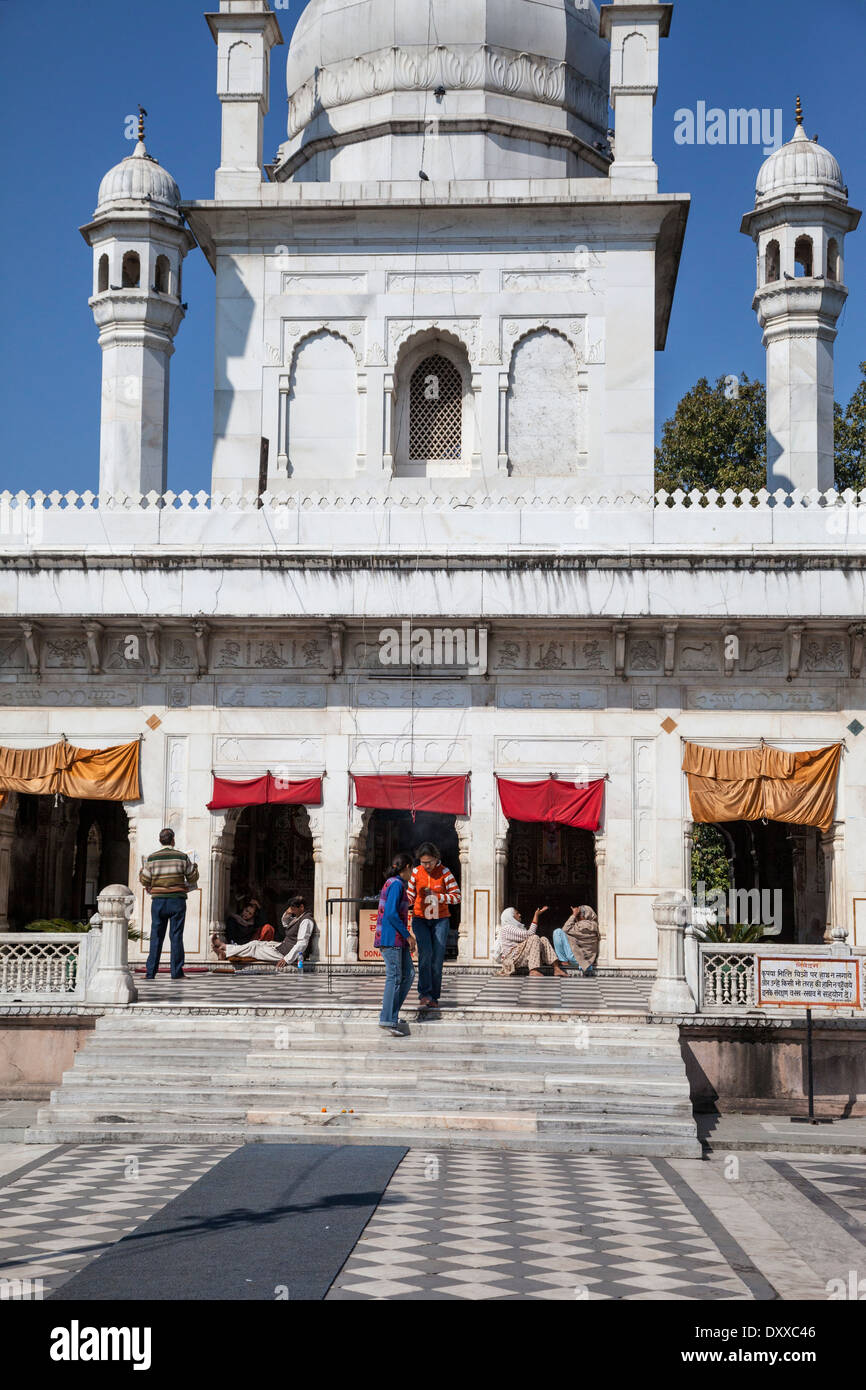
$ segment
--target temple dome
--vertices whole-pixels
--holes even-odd
[[[756,198],[759,205],[764,201],[794,195],[815,194],[847,199],[847,189],[839,163],[828,150],[808,137],[802,124],[798,124],[792,139],[775,150],[765,161],[757,175]]]
[[[296,26],[287,58],[288,139],[278,154],[277,178],[291,177],[327,149],[328,156],[302,178],[417,177],[417,151],[402,168],[400,149],[421,127],[441,119],[449,129],[451,153],[461,144],[450,176],[460,178],[605,173],[611,160],[607,145],[609,46],[599,35],[599,12],[595,3],[572,0],[462,0],[431,16],[430,0],[310,0]],[[377,143],[377,152],[347,154],[350,145]],[[497,168],[511,160],[512,174]],[[391,139],[387,147],[378,143],[386,133]]]
[[[103,213],[116,204],[149,203],[166,210],[177,212],[181,202],[180,190],[175,180],[147,151],[143,140],[139,140],[132,153],[107,173],[100,184],[96,214]]]

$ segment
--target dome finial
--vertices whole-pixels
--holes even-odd
[[[144,143],[145,138],[145,118],[148,113],[140,103],[138,106],[139,115],[138,130],[138,141]]]
[[[798,93],[796,100],[796,122],[797,126],[802,126],[804,118],[800,95]]]

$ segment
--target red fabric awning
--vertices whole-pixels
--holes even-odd
[[[596,831],[599,827],[603,803],[605,779],[584,784],[568,783],[552,776],[542,781],[520,782],[497,778],[500,803],[507,818],[527,822],[542,822],[559,824]]]
[[[409,810],[459,815],[468,814],[468,776],[447,777],[404,775],[381,776],[355,776],[355,805],[362,808]]]
[[[322,778],[314,778],[298,781],[289,781],[275,778],[269,773],[257,778],[242,780],[234,780],[213,776],[213,797],[206,807],[211,811],[230,808],[264,804],[319,805],[322,801]]]

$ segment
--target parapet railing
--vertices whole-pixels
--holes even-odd
[[[374,480],[325,489],[295,487],[284,492],[204,491],[191,492],[105,493],[66,491],[0,492],[0,520],[18,511],[206,511],[216,513],[222,511],[296,510],[319,506],[343,508],[378,506],[403,509],[456,506],[485,509],[491,506],[563,507],[584,505],[596,508],[642,508],[696,511],[755,510],[866,507],[866,490],[768,490],[683,491],[581,491],[577,481],[570,485],[565,479],[539,480],[529,478],[495,482],[489,488],[474,484],[461,489],[419,479],[419,487],[407,487],[402,479],[387,485]]]
[[[0,933],[0,1003],[69,1003],[84,1002],[99,952],[100,932],[82,933]]]
[[[619,552],[658,546],[693,552],[728,545],[762,554],[769,547],[866,550],[866,490],[786,491],[665,492],[583,491],[580,479],[498,479],[488,487],[470,480],[464,488],[439,480],[357,480],[328,489],[299,484],[284,492],[196,492],[98,495],[92,492],[0,493],[0,549],[5,553],[49,548],[86,550],[95,553],[166,547],[177,550],[277,552],[291,548],[334,552],[409,548],[436,553],[477,550],[499,554],[508,549]]]
[[[779,1006],[761,1006],[758,999],[756,962],[758,956],[793,960],[808,958],[840,959],[839,948],[825,944],[809,945],[804,943],[783,945],[759,942],[742,945],[703,941],[697,943],[697,968],[690,983],[696,995],[698,1012],[706,1014],[759,1012],[771,1014],[779,1012]],[[866,952],[854,947],[851,954],[862,958]],[[688,967],[688,942],[687,938],[687,975],[692,974]]]

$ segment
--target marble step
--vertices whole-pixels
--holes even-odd
[[[404,1127],[418,1131],[463,1129],[515,1133],[589,1133],[634,1134],[636,1130],[660,1136],[689,1135],[695,1131],[691,1116],[661,1116],[636,1122],[635,1118],[599,1112],[563,1114],[555,1109],[541,1114],[536,1111],[502,1111],[465,1109],[448,1101],[446,1109],[392,1108],[379,1110],[365,1109],[351,1114],[302,1105],[277,1104],[272,1101],[257,1107],[188,1106],[181,1114],[156,1104],[124,1105],[115,1111],[96,1105],[56,1105],[38,1113],[36,1124],[62,1127],[65,1123],[89,1125],[135,1125],[136,1121],[151,1124],[180,1122],[192,1127],[228,1124],[310,1126],[338,1134],[356,1129],[401,1131]]]
[[[135,1102],[124,1087],[101,1083],[77,1087],[67,1084],[51,1094],[49,1107],[39,1113],[46,1120],[51,1112],[77,1106],[83,1109],[112,1109],[120,1113],[129,1108],[147,1108],[194,1113],[228,1113],[295,1102],[317,1109],[362,1111],[399,1109],[413,1102],[418,1109],[438,1111],[451,1108],[463,1111],[481,1106],[488,1107],[498,1099],[507,1112],[561,1110],[576,1114],[593,1112],[654,1117],[685,1113],[691,1118],[691,1107],[688,1095],[676,1094],[653,1098],[651,1108],[643,1096],[627,1096],[601,1092],[586,1095],[576,1088],[543,1087],[535,1091],[492,1093],[488,1089],[472,1093],[455,1084],[422,1090],[416,1087],[393,1088],[384,1083],[363,1087],[327,1087],[315,1088],[303,1085],[264,1088],[248,1083],[245,1087],[226,1088],[216,1084],[199,1084],[192,1095],[188,1088],[154,1087],[146,1101]]]
[[[306,1069],[264,1077],[259,1070],[192,1072],[181,1069],[165,1069],[150,1076],[147,1083],[155,1090],[177,1090],[187,1094],[194,1074],[195,1085],[232,1090],[254,1087],[258,1089],[310,1089],[313,1084],[322,1089],[395,1089],[409,1087],[422,1093],[457,1084],[452,1073],[419,1068],[401,1071],[341,1070],[336,1074],[327,1070],[315,1075],[314,1082]],[[589,1076],[572,1071],[552,1072],[547,1067],[516,1074],[483,1072],[462,1074],[458,1083],[463,1090],[508,1094],[580,1091],[587,1094],[636,1095],[665,1097],[690,1094],[688,1081],[681,1071],[650,1079],[642,1075],[637,1085],[634,1074],[614,1076],[603,1072]],[[63,1076],[63,1087],[72,1089],[100,1087],[128,1091],[128,1075],[117,1069],[85,1068],[73,1068]]]
[[[176,1124],[84,1125],[73,1122],[58,1126],[36,1125],[27,1131],[27,1143],[42,1145],[128,1143],[163,1145],[217,1145],[254,1143],[333,1143],[335,1137],[327,1128],[248,1125],[235,1125],[194,1127]],[[609,1132],[564,1135],[548,1131],[541,1134],[450,1130],[447,1134],[448,1149],[488,1149],[543,1153],[592,1154],[619,1157],[701,1158],[702,1150],[693,1128],[687,1136],[661,1136],[649,1133],[618,1135]],[[340,1131],[340,1144],[375,1145],[390,1144],[410,1146],[417,1142],[435,1146],[438,1137],[428,1130],[364,1131],[357,1128]]]

